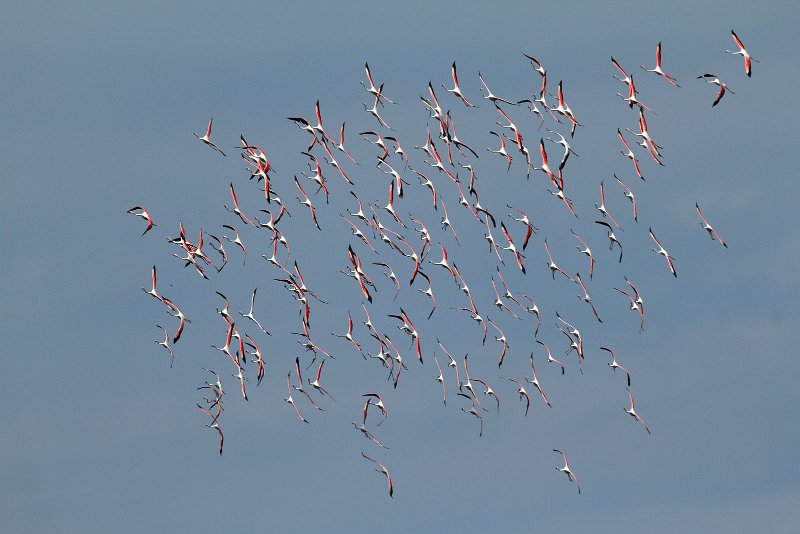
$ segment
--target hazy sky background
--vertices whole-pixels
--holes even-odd
[[[29,2],[4,7],[0,23],[3,80],[0,217],[3,242],[3,390],[0,516],[10,532],[347,531],[800,532],[797,393],[798,258],[795,88],[800,85],[793,35],[800,11],[796,2],[734,8],[727,2],[646,6],[639,2],[433,6],[424,3],[267,8],[259,4],[88,3],[80,6]],[[463,271],[481,310],[502,325],[511,344],[505,364],[497,371],[498,343],[481,344],[477,325],[449,307],[466,304],[442,268],[428,267],[441,306],[428,323],[429,301],[407,285],[409,262],[385,249],[373,257],[337,214],[355,206],[336,170],[326,167],[332,203],[315,196],[323,232],[317,232],[295,197],[291,176],[305,169],[307,137],[285,118],[312,115],[318,98],[329,132],[347,120],[347,143],[360,167],[337,155],[364,201],[385,204],[388,178],[370,165],[378,151],[356,134],[378,126],[363,110],[364,61],[397,104],[381,110],[413,161],[438,187],[463,244],[457,247],[410,169],[408,195],[394,207],[421,217]],[[544,314],[540,336],[560,358],[567,344],[553,324],[556,309],[580,328],[588,348],[582,376],[571,353],[562,377],[533,340],[530,316],[519,322],[491,307],[495,261],[448,180],[423,164],[420,151],[429,119],[419,99],[430,79],[458,126],[459,138],[476,148],[480,203],[507,221],[506,201],[524,208],[541,230],[526,250],[526,277],[506,254],[503,272],[513,289],[535,295]],[[520,154],[507,175],[502,158],[489,153],[498,116],[486,101],[473,111],[440,88],[456,59],[462,90],[477,104],[480,70],[496,95],[527,99],[540,84],[521,52],[537,56],[548,70],[551,92],[562,78],[568,103],[581,122],[564,175],[580,221],[548,194],[542,172],[526,181]],[[311,361],[290,333],[300,328],[295,303],[273,279],[279,272],[262,260],[268,234],[247,228],[223,208],[233,181],[244,211],[252,216],[266,204],[235,150],[240,134],[264,148],[276,170],[275,185],[293,216],[282,224],[308,285],[332,304],[312,304],[312,336],[337,358],[327,363],[323,380],[338,402],[322,399],[325,412],[312,412],[304,398],[297,401],[312,424],[300,424],[285,398],[285,376],[296,356]],[[394,391],[377,362],[364,362],[349,344],[327,334],[346,328],[346,310],[352,311],[358,339],[371,351],[356,283],[340,275],[351,242],[365,261],[390,261],[404,285],[400,298],[377,269],[373,320],[397,343],[409,367]],[[267,377],[258,389],[250,364],[249,402],[243,402],[225,357],[208,346],[225,342],[215,289],[229,295],[232,311],[245,310],[252,288],[259,287],[256,314],[275,335],[256,336],[267,361]],[[460,362],[469,351],[472,375],[486,379],[502,398],[500,416],[487,411],[482,439],[473,418],[460,411],[453,374],[448,373],[448,407],[442,406],[433,357],[437,335]],[[641,99],[659,114],[648,118],[650,132],[664,149],[666,167],[656,168],[643,150],[637,150],[647,182],[640,182],[619,150],[616,128],[636,128],[636,115],[616,95],[626,88],[612,78],[611,54],[633,73]],[[246,263],[233,245],[231,263],[206,282],[171,256],[180,220],[191,237],[233,223],[250,248]],[[604,323],[597,324],[571,284],[549,276],[542,241],[547,235],[557,262],[570,272],[587,272],[569,228],[588,240],[599,262],[589,289]],[[154,341],[162,335],[154,324],[175,325],[156,302],[142,294],[154,262],[159,267],[159,289],[182,306],[192,321],[176,348],[175,368]],[[223,456],[197,407],[204,366],[218,369],[226,387]],[[383,393],[391,417],[374,431],[390,449],[381,451],[352,428],[362,409],[361,393]],[[593,224],[600,180],[605,180],[607,205],[622,224],[625,258],[619,266],[602,229]],[[524,377],[532,350],[552,410],[533,393],[529,417],[504,376]],[[624,378],[609,371],[603,345],[612,346],[632,372],[637,411],[647,420],[651,437],[628,416]],[[423,340],[425,363],[421,367],[388,313],[409,310]],[[624,274],[638,283],[648,309],[644,334],[620,294]],[[522,108],[508,108],[538,163],[538,120]],[[751,80],[744,75],[741,58],[727,56],[733,27],[756,59]],[[664,69],[682,83],[679,90],[638,67],[653,65],[656,42],[663,41]],[[716,73],[735,91],[711,109],[716,89],[694,78],[704,72]],[[583,496],[553,466],[561,463],[552,448],[565,450],[582,483]],[[395,499],[387,498],[384,478],[359,456],[362,450],[386,464],[395,480]],[[676,260],[677,280],[650,248],[649,225]],[[707,238],[694,211],[695,201],[729,244],[728,251]],[[230,155],[224,159],[193,138],[214,115],[213,139]],[[615,172],[634,189],[640,209],[638,225],[612,176]],[[138,203],[148,208],[159,226],[142,239],[143,222],[124,213]],[[552,164],[561,151],[548,143]],[[516,240],[523,229],[506,222]]]

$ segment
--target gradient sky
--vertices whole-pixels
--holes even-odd
[[[800,81],[793,36],[800,6],[791,2],[732,8],[729,2],[644,6],[639,2],[494,7],[472,2],[455,9],[424,3],[266,8],[258,3],[227,6],[204,2],[175,6],[94,2],[77,6],[28,2],[5,6],[0,22],[3,79],[0,218],[3,241],[3,391],[0,514],[9,532],[339,531],[800,532],[797,393],[798,267],[797,179],[794,89]],[[419,99],[428,82],[449,84],[449,65],[456,59],[462,88],[472,101],[479,101],[479,69],[495,93],[513,99],[529,98],[540,82],[521,52],[537,56],[548,70],[551,91],[562,78],[568,102],[581,123],[564,176],[581,220],[576,222],[548,192],[541,172],[527,180],[518,154],[508,175],[500,158],[487,153],[498,116],[487,102],[471,111],[441,89],[436,92],[457,123],[459,138],[477,148],[480,202],[507,221],[505,202],[518,203],[541,229],[526,251],[527,275],[522,277],[507,254],[503,271],[513,289],[535,294],[544,313],[541,336],[560,358],[567,346],[552,322],[556,309],[580,328],[588,348],[582,376],[572,353],[565,377],[544,363],[527,317],[523,323],[493,309],[490,279],[496,264],[448,180],[424,165],[419,151],[429,119]],[[378,126],[362,109],[365,60],[398,105],[384,107],[384,116],[418,167],[438,185],[463,244],[456,246],[409,169],[407,196],[395,206],[422,218],[455,258],[483,310],[504,327],[512,348],[500,373],[496,366],[499,344],[481,338],[470,318],[447,308],[465,303],[442,269],[428,267],[441,306],[428,322],[429,301],[407,287],[408,263],[385,249],[376,257],[350,236],[338,213],[355,207],[336,171],[327,168],[332,203],[315,196],[324,232],[317,232],[296,202],[291,177],[303,170],[307,137],[285,118],[311,115],[318,98],[329,131],[347,120],[347,144],[361,166],[345,165],[364,201],[384,203],[388,178],[370,165],[377,151],[356,134]],[[325,365],[326,386],[337,399],[315,413],[298,401],[312,424],[302,425],[285,402],[285,375],[296,356],[311,361],[296,342],[297,309],[260,255],[267,252],[266,233],[240,228],[250,250],[245,266],[237,249],[222,274],[205,282],[175,259],[164,238],[175,236],[181,220],[191,236],[239,222],[223,209],[231,180],[247,213],[266,207],[235,149],[240,134],[264,148],[276,169],[275,184],[293,215],[283,224],[307,283],[332,304],[312,306],[312,335],[337,358]],[[378,270],[373,318],[397,343],[410,367],[393,391],[384,370],[327,333],[344,329],[347,309],[352,310],[358,339],[367,342],[357,285],[339,273],[350,241],[366,261],[389,261],[405,285],[399,299]],[[250,402],[243,402],[223,356],[208,346],[225,342],[215,289],[227,293],[234,311],[245,310],[252,288],[259,287],[256,314],[275,335],[257,337],[267,357],[267,377],[259,388],[249,381]],[[666,167],[658,168],[639,150],[646,182],[640,182],[619,150],[616,128],[636,127],[636,116],[614,94],[626,88],[612,79],[611,54],[633,73],[641,98],[658,113],[648,119],[651,133],[664,150]],[[499,392],[500,416],[487,412],[482,439],[474,419],[460,411],[453,375],[448,376],[448,407],[442,406],[433,358],[436,337]],[[558,262],[570,272],[587,272],[569,228],[587,238],[599,261],[589,290],[605,323],[597,324],[571,284],[548,275],[542,241],[546,235]],[[180,304],[191,318],[170,370],[155,324],[174,325],[156,302],[140,293],[157,263],[160,290]],[[218,368],[226,386],[223,457],[196,404],[205,375],[201,366]],[[366,392],[381,391],[391,414],[376,433],[391,449],[382,452],[351,428]],[[600,180],[605,180],[607,204],[624,228],[625,259],[619,266],[602,229],[593,224]],[[529,417],[503,376],[525,376],[531,350],[553,409],[533,395]],[[601,345],[612,346],[633,375],[633,392],[652,437],[627,416],[624,378],[609,371]],[[419,328],[427,360],[421,367],[391,318],[402,304]],[[624,274],[636,281],[648,306],[645,332],[614,287],[622,287]],[[756,59],[751,80],[745,77],[740,58],[726,55],[733,27]],[[522,108],[508,108],[535,156],[539,121]],[[663,41],[665,69],[680,80],[680,90],[638,68],[652,65],[656,42]],[[395,479],[395,499],[387,498],[384,479],[359,455],[362,450],[386,463]],[[677,280],[650,249],[649,225],[677,261]],[[552,448],[564,449],[582,482],[583,496],[553,467],[561,461]],[[715,72],[735,91],[711,109],[716,89],[694,78],[704,72]],[[730,246],[727,250],[707,238],[693,209],[696,201]],[[214,115],[214,140],[232,157],[222,158],[193,138]],[[124,213],[137,203],[148,207],[159,227],[142,238],[143,222]],[[640,209],[639,225],[612,177],[615,172],[634,189]]]

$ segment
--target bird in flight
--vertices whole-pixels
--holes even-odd
[[[716,96],[712,104],[712,107],[716,106],[720,101],[727,91],[732,94],[736,94],[730,88],[715,75],[710,73],[705,73],[697,77],[699,79],[703,79],[706,83],[716,85],[720,87],[719,91]]]
[[[579,494],[581,494],[581,490],[579,480],[577,476],[571,470],[569,466],[567,456],[562,451],[557,449],[553,449],[553,453],[554,452],[560,453],[564,462],[564,466],[562,467],[555,466],[556,470],[557,470],[565,474],[571,482],[573,482],[576,486]]]
[[[671,84],[677,87],[680,87],[676,79],[668,75],[662,70],[661,63],[661,42],[658,42],[656,49],[656,66],[652,69],[647,69],[644,65],[640,65],[642,69],[648,72],[653,72],[661,76],[665,79]]]
[[[651,249],[656,253],[664,257],[667,262],[669,269],[673,276],[677,278],[677,274],[673,262],[674,260],[664,248],[654,234],[651,228],[648,231],[651,238],[657,245],[658,249]]]
[[[703,229],[707,231],[711,240],[716,240],[722,245],[726,248],[728,248],[728,246],[719,235],[715,229],[710,225],[705,217],[702,213],[699,207],[699,203],[695,203],[696,211],[700,218],[701,218]]]
[[[385,466],[381,463],[375,460],[368,456],[362,451],[362,456],[367,460],[378,466],[375,470],[383,474],[387,478],[388,491],[390,498],[393,498],[393,484],[391,476],[389,472]]]
[[[725,50],[726,53],[733,55],[741,55],[744,60],[744,66],[745,72],[748,77],[751,77],[752,71],[752,62],[754,61],[758,62],[758,60],[752,58],[745,48],[742,42],[733,30],[731,30],[731,38],[734,42],[739,48],[739,50],[735,52],[729,50]]]
[[[148,211],[144,208],[140,206],[135,206],[126,212],[135,216],[140,217],[148,222],[147,226],[141,236],[143,236],[152,229],[155,225]]]
[[[219,147],[210,140],[210,137],[212,132],[213,116],[209,121],[206,132],[202,137],[197,134],[197,132],[194,132],[195,137],[199,140],[224,156],[226,155]]]

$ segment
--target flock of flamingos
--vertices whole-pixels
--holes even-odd
[[[399,109],[365,64],[365,113],[374,126],[358,134],[375,151],[373,162],[357,162],[345,145],[345,123],[335,132],[325,128],[318,100],[313,119],[290,117],[307,141],[298,150],[306,165],[279,178],[268,157],[269,149],[241,138],[238,149],[249,174],[242,185],[229,184],[229,223],[191,239],[181,221],[176,237],[166,237],[176,250],[173,259],[206,280],[220,275],[234,255],[252,256],[254,242],[269,243],[256,269],[272,269],[276,288],[286,290],[296,304],[298,355],[283,361],[285,350],[271,358],[259,347],[268,345],[270,318],[259,314],[256,288],[246,306],[234,312],[227,297],[218,290],[219,339],[208,351],[220,360],[204,370],[207,379],[198,388],[198,408],[218,438],[218,452],[223,454],[223,377],[233,376],[244,400],[248,400],[248,381],[260,385],[269,368],[286,371],[286,401],[299,422],[310,423],[306,415],[345,392],[328,391],[324,379],[338,357],[363,356],[365,364],[385,367],[387,383],[356,394],[363,405],[352,424],[366,439],[373,452],[360,454],[386,479],[389,497],[395,492],[391,474],[379,457],[388,448],[378,437],[378,428],[389,416],[380,387],[397,388],[409,366],[434,361],[430,380],[441,388],[442,404],[456,402],[482,436],[484,417],[500,410],[501,398],[506,392],[525,404],[516,409],[526,417],[533,401],[551,406],[536,364],[549,366],[552,381],[567,372],[567,356],[574,353],[579,373],[588,348],[574,318],[540,309],[527,284],[507,283],[509,269],[531,277],[535,268],[562,284],[565,297],[584,301],[589,312],[582,320],[603,322],[589,293],[597,257],[587,242],[599,240],[614,251],[610,264],[623,264],[622,209],[609,204],[629,203],[628,224],[638,225],[640,216],[633,187],[645,187],[644,167],[663,167],[663,148],[652,138],[647,121],[653,110],[640,99],[631,69],[612,57],[609,71],[624,87],[617,95],[636,115],[635,129],[616,128],[626,172],[611,173],[613,190],[601,180],[596,212],[579,214],[568,194],[568,163],[577,155],[571,144],[581,123],[568,104],[564,85],[559,80],[555,95],[548,92],[548,72],[538,58],[524,54],[536,80],[532,96],[518,100],[496,96],[480,72],[475,84],[462,89],[454,61],[450,72],[452,86],[428,84],[417,105],[429,117],[426,136],[422,130],[413,151],[407,151],[383,116],[388,109]],[[508,172],[516,164],[528,178],[541,171],[548,191],[568,213],[578,255],[556,259],[549,244],[517,197],[497,207],[480,204],[477,160],[482,156],[493,167],[485,173]],[[446,297],[449,324],[475,325],[475,344],[496,343],[500,371],[511,346],[501,325],[513,321],[530,320],[530,338],[513,342],[528,345],[530,374],[476,378],[469,370],[469,355],[454,357],[440,339],[423,339],[415,325],[431,319]],[[176,348],[191,320],[176,298],[160,293],[154,264],[149,289],[142,288],[171,319],[157,321],[162,334],[156,341],[174,362]],[[488,107],[497,116],[486,132],[497,144],[481,148],[458,135],[451,105],[470,113],[473,108]],[[291,250],[303,249],[303,232],[352,233],[341,253],[322,262],[315,253],[307,261]],[[317,281],[307,284],[300,267],[306,261],[328,264],[341,270],[330,274],[353,298],[349,301],[326,303]],[[641,332],[645,323],[645,306],[641,291],[626,272],[613,292],[635,315]],[[650,430],[635,406],[631,372],[619,362],[612,347],[597,347],[608,354],[610,370],[622,372],[627,394],[625,412],[649,435]],[[386,199],[373,203],[361,200],[354,171],[364,174],[375,164],[370,181],[387,179]],[[493,300],[474,295],[459,265],[494,262],[492,277],[471,282],[484,287]],[[320,332],[312,328],[313,312],[321,307],[342,320],[341,332]],[[679,276],[676,262],[651,226],[648,231],[655,253],[663,257],[665,276]],[[681,87],[662,65],[662,46],[658,42],[654,68],[640,67],[677,89]],[[143,237],[156,228],[159,215],[137,205],[127,212],[146,221]],[[712,106],[733,90],[715,74],[704,73],[696,78],[718,87]],[[486,245],[485,257],[458,257],[462,239]],[[564,347],[551,346],[539,336],[541,326],[552,320]],[[753,60],[734,31],[730,33],[738,50],[724,52],[743,57],[745,74],[750,77]],[[525,140],[518,122],[531,121],[549,133],[535,141]],[[562,450],[554,448],[562,463],[556,466],[581,492],[579,479]],[[728,246],[696,204],[698,223],[712,241]],[[388,293],[393,313],[377,315],[373,300],[379,289]],[[221,157],[228,156],[212,137],[212,120],[198,140]],[[405,205],[406,188],[418,188],[417,194],[429,197],[430,207]],[[399,339],[381,323],[394,324],[411,345],[404,358]],[[413,314],[395,302],[400,292],[413,305]],[[236,193],[250,186],[245,209]],[[581,261],[582,273],[564,266]],[[419,154],[422,165],[411,164],[411,155]],[[547,268],[529,258],[538,253]],[[427,221],[411,212],[427,213]]]

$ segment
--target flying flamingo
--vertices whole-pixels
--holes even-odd
[[[444,246],[440,242],[440,247],[442,254],[442,258],[439,262],[435,262],[428,260],[429,263],[440,266],[446,269],[452,276],[455,283],[456,281],[456,277],[455,272],[451,266],[448,261],[448,255],[446,250]]]
[[[498,276],[504,289],[504,297],[514,302],[524,310],[528,311],[517,298],[515,298],[509,289],[505,281],[499,268],[499,266],[496,270]]]
[[[507,207],[517,212],[520,216],[520,218],[513,217],[513,214],[509,214],[509,217],[518,222],[523,223],[526,227],[526,234],[523,240],[522,247],[523,251],[524,251],[532,234],[533,233],[538,231],[538,228],[533,225],[527,215],[521,210],[508,204],[507,203]]]
[[[656,49],[656,66],[652,69],[647,69],[644,65],[640,65],[642,69],[648,72],[653,72],[663,77],[671,84],[677,87],[680,87],[676,80],[668,75],[662,70],[661,63],[661,42],[658,42]]]
[[[432,308],[427,318],[430,319],[435,311],[436,307],[437,301],[432,289],[432,283],[430,277],[424,272],[420,270],[419,275],[421,276],[428,282],[428,286],[426,290],[418,289],[416,290],[425,295],[431,299],[432,303]]]
[[[294,401],[291,394],[292,388],[290,377],[291,377],[291,371],[287,375],[287,383],[288,397],[284,401],[292,405],[296,413],[300,420],[306,423],[310,422],[306,419],[305,419],[299,410]]]
[[[343,338],[351,342],[362,355],[366,358],[361,347],[359,343],[356,342],[352,335],[353,328],[353,324],[352,317],[348,311],[348,328],[346,334],[339,334],[332,332],[330,333],[336,337]]]
[[[324,364],[326,360],[322,360],[318,368],[316,376],[313,382],[307,377],[307,383],[322,394],[330,397],[335,401],[331,394],[324,388],[319,383]]]
[[[612,250],[614,243],[618,245],[620,249],[619,263],[621,263],[623,255],[623,247],[621,243],[614,234],[613,227],[605,221],[595,221],[596,224],[604,226],[607,228],[607,235],[610,241],[609,246],[609,250]]]
[[[497,150],[493,150],[489,148],[485,149],[489,152],[499,154],[505,157],[507,161],[507,172],[509,171],[512,163],[512,157],[508,153],[506,149],[505,137],[491,130],[490,133],[496,136],[500,142],[500,148]]]
[[[394,102],[384,95],[383,96],[382,89],[383,85],[380,86],[380,88],[376,88],[373,79],[369,65],[365,62],[365,70],[369,83],[369,88],[361,80],[360,82],[363,87],[378,100],[382,99],[390,103],[395,104]]]
[[[357,425],[354,421],[353,423],[354,427],[361,432],[364,436],[377,444],[383,448],[388,448],[383,445],[371,432],[366,429],[366,423],[369,406],[374,405],[371,398],[365,402],[363,410],[363,416],[361,425]]]
[[[223,225],[223,228],[229,229],[235,234],[235,238],[231,238],[226,235],[223,235],[223,239],[227,240],[229,242],[238,246],[243,252],[244,255],[243,266],[246,261],[247,253],[247,249],[240,236],[236,228],[229,225]],[[276,243],[277,246],[277,240]]]
[[[383,83],[379,88],[372,108],[368,108],[366,104],[363,104],[365,111],[370,114],[378,120],[379,124],[390,130],[392,129],[384,120],[379,114],[378,110],[378,106],[380,102],[380,98],[382,95]]]
[[[560,272],[571,281],[575,284],[575,280],[568,274],[559,267],[553,260],[546,237],[544,243],[548,259],[547,265],[551,272],[553,280],[556,272]]]
[[[552,355],[549,345],[541,340],[535,341],[546,348],[547,353],[548,363],[554,363],[561,367],[562,375],[566,374],[565,373],[565,367],[563,363],[557,359],[555,359]]]
[[[249,335],[250,334],[245,334],[248,341],[244,343],[254,350],[248,353],[256,358],[252,362],[257,363],[258,367],[257,372],[257,384],[259,386],[265,375],[265,364],[263,359],[262,354],[259,348]]]
[[[484,381],[480,379],[474,378],[473,380],[479,383],[484,386],[484,390],[483,395],[488,396],[495,398],[496,404],[497,413],[499,413],[500,400],[495,391]]]
[[[632,416],[637,421],[642,424],[648,433],[649,434],[651,433],[644,420],[635,412],[634,401],[632,395],[629,390],[630,407],[624,410],[625,412]]]
[[[614,174],[616,180],[623,189],[624,196],[629,199],[632,205],[634,221],[638,223],[638,219],[637,206],[634,194],[628,186],[620,179]]]
[[[158,294],[157,287],[157,274],[156,267],[154,264],[151,270],[151,278],[152,286],[150,292],[145,289],[141,287],[142,291],[151,296],[162,302],[163,302],[163,298]]]
[[[709,224],[707,220],[702,213],[699,207],[699,203],[696,203],[696,210],[702,221],[702,225],[704,230],[708,231],[709,237],[713,240],[716,238],[722,246],[723,245],[726,249],[728,246],[719,235],[715,229]]]
[[[221,428],[217,422],[213,422],[213,423],[204,425],[207,427],[213,429],[217,431],[219,436],[219,453],[221,456],[223,452],[224,438]]]
[[[601,179],[600,192],[601,200],[600,204],[594,203],[597,210],[602,214],[604,218],[609,218],[614,224],[618,228],[622,229],[616,220],[605,207],[604,183]]]
[[[571,145],[567,142],[565,137],[561,134],[553,131],[548,128],[547,131],[555,135],[558,135],[560,139],[556,140],[548,137],[546,139],[556,144],[558,144],[564,147],[564,153],[561,161],[559,165],[559,170],[563,169],[568,159],[570,154],[574,154],[577,158],[577,153],[573,150]]]
[[[672,258],[660,243],[650,228],[649,230],[649,234],[651,238],[656,244],[658,247],[658,249],[651,249],[656,253],[663,256],[667,262],[669,269],[673,276],[677,278],[677,274],[673,264],[674,258]]]
[[[593,269],[595,264],[595,260],[593,256],[592,252],[587,243],[576,233],[571,228],[571,232],[578,241],[583,245],[583,249],[579,246],[576,245],[576,249],[582,254],[586,255],[589,259],[590,265],[590,280],[593,275]]]
[[[176,304],[167,297],[163,297],[162,301],[168,308],[167,313],[179,319],[179,325],[173,337],[173,344],[177,343],[179,339],[180,339],[186,323],[192,322],[187,318]]]
[[[135,216],[140,217],[148,222],[147,227],[141,235],[143,236],[155,226],[156,226],[151,217],[148,211],[144,208],[140,206],[135,206],[126,212]]]
[[[297,188],[303,196],[304,200],[301,200],[300,197],[297,197],[297,201],[302,205],[306,206],[309,210],[313,221],[317,229],[321,231],[321,228],[317,220],[315,207],[314,207],[309,198],[298,181],[296,175],[294,178],[294,182]]]
[[[340,128],[340,134],[338,143],[332,142],[335,148],[342,152],[354,163],[358,165],[358,163],[347,150],[344,146],[345,132],[345,127],[346,123],[343,122]]]
[[[511,314],[514,317],[518,319],[519,318],[507,304],[503,300],[500,296],[499,292],[496,285],[493,276],[491,280],[493,289],[495,293],[496,297],[494,302],[494,306],[501,310],[505,310]],[[498,273],[499,275],[499,268]]]
[[[454,85],[454,89],[449,89],[442,83],[442,87],[448,92],[453,94],[462,100],[467,107],[477,107],[468,100],[463,94],[460,88],[458,80],[456,66],[456,62],[454,61],[451,67],[451,72],[452,78]]]
[[[502,329],[487,316],[487,322],[500,334],[499,338],[496,334],[494,337],[496,341],[502,344],[502,349],[500,357],[499,355],[498,367],[501,367],[505,357],[507,353],[508,345],[507,339]]]
[[[469,410],[462,407],[461,406],[461,410],[466,413],[473,415],[478,420],[480,424],[479,437],[482,437],[483,422],[483,418],[477,410],[475,409],[476,401],[474,397],[471,397],[462,393],[458,393],[458,395],[466,398],[471,401],[471,406]]]
[[[621,369],[626,372],[627,378],[627,387],[630,388],[631,382],[631,376],[629,370],[621,365],[617,363],[614,350],[610,348],[606,347],[600,347],[600,349],[610,353],[612,358],[611,362],[607,364],[615,373],[617,369]]]
[[[254,313],[254,307],[257,288],[255,288],[253,292],[251,297],[250,308],[249,313],[245,314],[240,311],[239,314],[243,317],[249,319],[254,323],[267,335],[271,335],[261,324],[254,316],[253,311]]]
[[[636,158],[629,145],[622,134],[620,129],[618,129],[618,136],[620,140],[627,150],[628,151],[621,151],[621,154],[625,156],[632,161],[633,165],[638,177],[643,180],[645,180],[640,170],[638,162]]]
[[[240,210],[236,194],[232,183],[231,182],[229,188],[233,203],[234,206],[232,210],[225,205],[225,209],[238,216],[246,224],[248,224],[254,227],[257,227],[255,223],[249,218]]]
[[[568,479],[576,485],[578,490],[578,493],[581,494],[580,484],[577,476],[571,471],[568,463],[567,456],[561,451],[557,449],[553,449],[553,452],[557,452],[561,454],[564,462],[564,466],[560,468],[557,466],[555,466],[556,470],[557,470],[567,475]]]
[[[579,299],[589,304],[595,317],[598,321],[598,322],[602,323],[602,322],[588,293],[585,285],[581,278],[580,273],[576,273],[577,280],[582,289],[584,294],[581,298],[579,295]]]
[[[745,71],[748,77],[751,77],[751,62],[754,61],[758,62],[758,60],[752,58],[744,47],[743,43],[741,41],[733,30],[731,30],[731,38],[739,48],[739,50],[735,52],[729,50],[725,50],[726,53],[733,55],[742,55],[744,59],[744,65]]]
[[[615,68],[620,71],[623,77],[621,78],[615,75],[612,75],[613,78],[631,87],[633,86],[633,81],[631,77],[612,56],[611,61]],[[635,93],[635,88],[633,92]]]
[[[710,73],[706,73],[696,77],[699,79],[704,79],[705,83],[717,85],[720,89],[715,98],[712,104],[712,107],[716,106],[720,101],[726,92],[727,91],[733,94],[736,94],[730,88],[715,75]]]
[[[522,261],[522,255],[516,248],[511,237],[508,232],[503,222],[501,222],[501,229],[508,243],[508,247],[500,247],[504,250],[507,250],[512,252],[515,256],[516,261],[521,272],[525,275],[526,271]]]
[[[171,359],[171,363],[170,367],[173,368],[174,358],[174,353],[169,343],[170,339],[168,332],[164,328],[159,325],[155,325],[163,331],[165,337],[164,341],[160,342],[156,340],[155,341],[158,345],[163,346],[169,352]]]
[[[530,380],[525,377],[525,380],[536,387],[544,401],[549,407],[553,407],[552,406],[547,397],[547,396],[539,383],[536,373],[533,356],[531,352],[530,359],[532,373],[532,377]]]
[[[480,88],[482,94],[484,94],[483,98],[488,100],[496,105],[497,105],[497,102],[502,102],[511,105],[517,105],[517,104],[496,96],[492,93],[488,86],[482,77],[482,75],[479,71],[479,78],[483,86],[484,87]]]
[[[530,398],[523,385],[517,380],[513,378],[507,377],[503,377],[507,380],[512,382],[516,384],[518,388],[519,400],[522,400],[523,396],[526,400],[526,405],[525,416],[527,416],[530,405]]]
[[[212,130],[213,116],[209,122],[205,133],[201,138],[195,131],[194,134],[196,138],[212,148],[217,151],[224,156],[226,156],[226,154],[210,140]]]
[[[382,464],[373,459],[368,456],[362,451],[362,456],[366,459],[378,466],[375,470],[381,473],[386,476],[387,480],[389,496],[393,499],[393,486],[392,479],[386,467]]]

